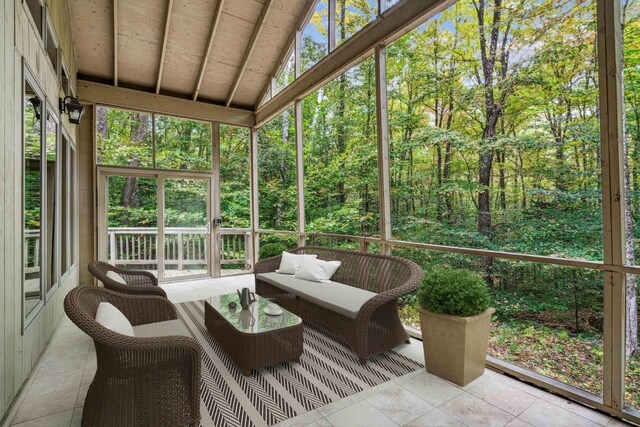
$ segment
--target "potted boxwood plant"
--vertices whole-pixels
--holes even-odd
[[[425,276],[419,288],[417,296],[418,308],[420,315],[426,370],[431,373],[459,385],[463,386],[482,375],[484,371],[489,336],[491,315],[495,312],[495,308],[489,308],[490,294],[487,285],[483,279],[469,270],[455,269],[437,269]]]

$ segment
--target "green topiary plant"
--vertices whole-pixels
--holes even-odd
[[[264,245],[260,247],[259,254],[260,259],[263,259],[276,256],[281,255],[284,250],[285,252],[287,248],[283,245],[279,243],[270,243]]]
[[[490,294],[487,285],[483,279],[471,271],[463,269],[437,269],[425,276],[418,290],[418,304],[427,311],[465,317],[477,315],[489,308],[490,300]]]

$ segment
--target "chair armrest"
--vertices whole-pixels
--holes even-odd
[[[113,267],[119,275],[121,275],[128,285],[139,286],[158,286],[158,282],[156,277],[151,273],[147,271],[139,270],[126,270],[115,267]]]
[[[281,260],[281,255],[273,257],[262,259],[257,262],[254,267],[254,273],[257,274],[261,273],[274,272],[279,267]]]
[[[166,292],[160,286],[154,285],[131,285],[127,284],[125,285],[112,280],[107,281],[107,278],[104,282],[106,288],[123,294],[132,295],[154,295],[163,297],[167,298]]]
[[[177,313],[173,304],[165,297],[153,295],[133,295],[117,294],[114,292],[108,295],[107,299],[124,314],[133,326],[164,321],[177,319]]]

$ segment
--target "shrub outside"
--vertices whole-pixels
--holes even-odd
[[[418,290],[417,299],[419,305],[424,309],[434,313],[440,313],[463,317],[478,315],[488,309],[490,304],[490,294],[487,285],[483,279],[471,271],[464,269],[437,269],[424,277]]]
[[[281,255],[284,250],[285,252],[287,248],[283,245],[279,243],[270,243],[264,245],[260,247],[259,251],[259,255],[260,259],[263,259]]]

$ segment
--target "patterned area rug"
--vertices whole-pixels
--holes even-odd
[[[316,323],[304,325],[304,350],[299,363],[284,363],[256,372],[250,377],[243,376],[240,370],[227,356],[208,332],[204,324],[204,301],[194,301],[176,305],[178,313],[192,334],[201,344],[203,348],[201,422],[203,426],[263,426],[272,425],[414,371],[424,366],[394,351],[385,352],[369,359],[366,366],[360,365],[357,358],[340,339],[328,329]]]

